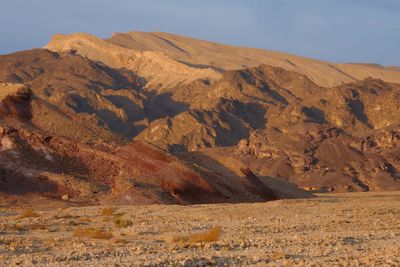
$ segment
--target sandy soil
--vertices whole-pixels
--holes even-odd
[[[296,200],[280,200],[266,203],[181,206],[121,206],[106,210],[101,206],[81,207],[68,207],[68,201],[58,208],[37,206],[33,212],[28,212],[20,207],[0,207],[0,265],[7,266],[23,265],[74,266],[293,266],[400,266],[400,192],[378,193],[319,194],[317,198]],[[221,227],[221,233],[217,241],[204,243],[189,242],[182,237],[205,231],[217,226]],[[83,233],[75,231],[89,228],[98,229],[97,236],[105,239],[77,236]],[[21,218],[22,213],[29,217]]]

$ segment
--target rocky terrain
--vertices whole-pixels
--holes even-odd
[[[311,197],[311,192],[338,192],[400,190],[399,128],[400,98],[400,71],[396,68],[370,64],[336,64],[273,51],[228,46],[170,34],[132,32],[115,34],[104,40],[88,34],[55,35],[43,49],[36,49],[0,56],[0,193],[2,197],[18,196],[29,199],[34,195],[56,200],[65,197],[83,205],[111,203],[120,204],[178,204],[254,202],[286,198]]]
[[[21,202],[17,205],[2,201],[0,208],[0,261],[2,265],[17,266],[45,265],[50,266],[123,266],[127,265],[132,266],[399,266],[400,262],[399,240],[400,236],[400,224],[398,219],[400,212],[400,193],[378,193],[368,192],[366,193],[347,193],[323,194],[311,199],[282,200],[253,204],[231,204],[184,206],[171,205],[165,206],[121,206],[112,208],[103,206],[81,207],[73,207],[74,203],[69,201],[59,202],[50,206],[48,202],[43,202],[33,210],[29,210],[30,202]]]

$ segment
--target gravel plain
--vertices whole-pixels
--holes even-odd
[[[32,211],[19,207],[0,207],[0,266],[7,266],[154,266],[400,266],[400,192],[372,193],[319,194],[317,198],[307,199],[281,200],[264,203],[179,206],[173,205],[131,206],[106,207],[100,206],[51,208],[38,206]],[[217,241],[207,242],[190,242],[183,238],[213,229],[220,229],[214,227],[220,227],[221,231]],[[83,236],[79,231],[97,233],[96,238]]]

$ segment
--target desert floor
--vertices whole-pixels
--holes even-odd
[[[180,206],[121,206],[112,208],[96,206],[84,207],[72,207],[70,201],[56,207],[37,205],[32,212],[18,205],[11,208],[4,205],[0,207],[0,266],[20,265],[73,266],[295,266],[400,266],[400,192],[372,193],[321,194],[315,199],[282,200],[265,203]],[[219,240],[211,242],[201,242],[215,239]],[[221,230],[218,237],[218,226]],[[209,229],[215,229],[207,234]]]

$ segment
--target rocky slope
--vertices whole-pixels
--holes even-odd
[[[104,40],[88,34],[56,35],[44,49],[36,49],[0,56],[0,123],[2,127],[0,166],[2,170],[1,192],[17,194],[41,193],[53,196],[69,195],[82,202],[143,203],[195,203],[260,201],[281,198],[306,197],[312,195],[296,187],[295,183],[304,189],[322,191],[400,190],[400,162],[398,158],[400,98],[400,72],[395,68],[364,64],[333,64],[276,52],[227,46],[173,35],[157,33],[126,33]]]
[[[102,143],[95,143],[87,144],[52,135],[38,129],[31,124],[19,123],[17,127],[9,127],[9,120],[1,122],[0,133],[0,198],[9,195],[16,195],[26,199],[30,199],[36,196],[43,196],[53,199],[67,198],[77,204],[95,204],[101,203],[124,204],[176,204],[238,202],[253,202],[271,200],[281,198],[311,197],[310,194],[287,182],[284,185],[295,189],[290,192],[277,188],[271,191],[268,184],[264,184],[263,179],[256,176],[250,171],[244,171],[244,177],[227,177],[199,167],[188,161],[177,158],[149,144],[135,141],[125,146],[120,146]]]
[[[116,204],[203,203],[262,201],[285,197],[307,197],[312,195],[298,189],[289,193],[278,189],[272,192],[263,182],[250,171],[245,172],[243,177],[235,176],[230,179],[199,167],[186,160],[178,158],[152,145],[139,141],[129,142],[112,129],[114,122],[108,115],[119,110],[107,96],[117,96],[126,94],[146,103],[148,97],[136,87],[134,76],[123,78],[123,72],[117,72],[76,55],[54,53],[44,50],[34,50],[0,58],[5,68],[1,73],[3,80],[16,83],[0,83],[0,196],[15,195],[30,198],[36,195],[46,196],[51,199],[65,197],[81,204],[110,203]],[[128,104],[120,109],[119,115],[126,109],[130,116],[140,115],[131,110],[135,107]],[[129,126],[129,119],[124,122]],[[265,188],[259,191],[254,188]]]
[[[303,75],[264,65],[260,67],[225,73],[222,79],[204,90],[204,94],[191,101],[191,109],[172,118],[168,117],[151,122],[148,128],[141,132],[135,139],[146,140],[172,151],[196,151],[211,147],[240,146],[231,149],[227,156],[234,154],[236,158],[256,169],[261,174],[273,177],[283,177],[304,187],[311,190],[347,191],[382,190],[399,189],[399,162],[396,156],[398,149],[399,86],[371,78],[331,88],[320,87]]]

